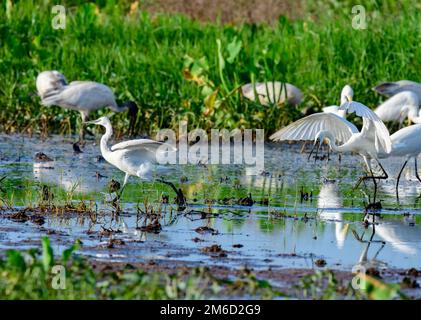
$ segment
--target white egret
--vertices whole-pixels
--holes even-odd
[[[353,99],[354,93],[352,87],[349,85],[345,85],[342,90],[341,92],[340,105],[342,105],[348,101],[352,101]],[[326,113],[333,113],[343,118],[347,117],[346,116],[346,110],[340,110],[340,106],[334,105],[331,106],[323,107],[322,111]]]
[[[340,152],[354,152],[360,154],[363,158],[368,170],[371,175],[362,177],[357,185],[357,187],[362,180],[372,178],[375,186],[374,200],[375,200],[377,189],[377,184],[376,179],[387,179],[388,175],[379,161],[378,156],[379,153],[386,154],[390,153],[392,144],[388,130],[384,124],[374,112],[364,105],[358,102],[347,102],[340,107],[350,113],[354,112],[359,116],[363,118],[363,124],[361,132],[349,121],[334,114],[330,113],[317,113],[301,119],[293,123],[273,134],[270,139],[276,141],[292,140],[297,141],[305,141],[314,140],[315,145],[322,143],[326,140],[329,146],[333,151]],[[371,159],[375,159],[384,174],[380,176],[374,176],[371,164]],[[342,144],[337,146],[337,142]]]
[[[115,112],[122,112],[128,110],[128,115],[130,119],[129,132],[132,135],[137,116],[138,108],[135,102],[128,101],[120,105],[116,102],[115,96],[111,89],[106,85],[90,81],[74,81],[69,84],[65,81],[65,76],[56,71],[44,71],[37,78],[37,89],[39,94],[42,99],[41,103],[46,106],[59,106],[63,108],[79,111],[82,118],[81,135],[82,139],[84,135],[84,124],[88,118],[90,113],[104,107],[108,107]]]
[[[241,87],[243,95],[250,100],[256,101],[256,94],[257,94],[259,101],[262,105],[268,106],[270,104],[281,104],[287,102],[292,105],[298,105],[302,100],[303,95],[301,91],[297,87],[293,85],[288,83],[283,83],[278,81],[270,82],[256,83],[251,83],[244,85]]]
[[[421,101],[421,83],[413,82],[415,81],[405,80],[399,80],[401,81],[393,82],[385,82],[380,84],[373,88],[373,90],[377,91],[379,93],[389,97],[403,91],[411,91],[417,94],[418,97]]]
[[[400,178],[403,171],[406,166],[411,159],[414,159],[415,169],[415,174],[418,180],[421,182],[421,179],[418,173],[417,157],[421,152],[421,143],[420,139],[421,135],[421,124],[414,125],[403,128],[391,135],[391,139],[392,145],[390,153],[380,153],[378,158],[393,157],[405,157],[405,160],[397,178],[396,185],[396,195],[399,200],[399,194],[398,190]]]
[[[112,125],[107,117],[102,117],[96,120],[87,122],[87,124],[94,124],[103,126],[106,130],[100,141],[100,149],[102,155],[106,161],[125,173],[124,181],[118,198],[120,197],[127,183],[130,176],[136,176],[145,180],[150,180],[154,171],[158,172],[163,171],[164,167],[159,165],[159,157],[164,155],[167,152],[173,152],[177,151],[174,147],[168,144],[149,139],[140,139],[125,141],[111,146],[107,145],[113,133]],[[179,206],[185,208],[186,202],[183,194],[179,188],[178,191],[172,183],[158,179],[158,181],[171,186],[177,194],[177,202]]]
[[[411,91],[402,91],[393,96],[384,102],[374,110],[381,120],[385,122],[398,122],[401,127],[406,117],[413,123],[421,123],[421,118],[419,115],[419,99],[417,94]]]

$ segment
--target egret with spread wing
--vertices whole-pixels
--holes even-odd
[[[366,179],[373,179],[375,189],[374,200],[375,200],[377,189],[377,184],[376,179],[386,179],[388,176],[378,159],[378,153],[388,154],[391,150],[391,142],[389,132],[384,124],[373,111],[364,105],[358,102],[346,102],[339,108],[351,113],[355,112],[356,115],[363,118],[363,124],[361,132],[349,121],[334,114],[330,113],[317,113],[301,119],[278,131],[269,138],[275,141],[291,140],[302,141],[314,140],[315,144],[323,143],[326,140],[329,146],[333,151],[340,152],[354,152],[360,154],[363,158],[369,172],[371,176],[365,176],[361,178],[357,185],[362,181]],[[374,176],[371,164],[371,159],[375,159],[383,172],[383,176]]]
[[[87,124],[95,124],[105,127],[105,134],[101,137],[100,146],[101,153],[106,161],[125,173],[124,181],[118,198],[120,198],[130,176],[136,176],[145,180],[150,180],[154,171],[158,173],[167,169],[159,164],[158,157],[168,152],[173,152],[177,151],[174,147],[168,144],[148,139],[139,139],[122,142],[111,146],[108,143],[113,133],[112,125],[107,117],[102,117],[94,121],[87,122]],[[177,202],[179,206],[185,206],[186,202],[184,197],[180,189],[176,189],[172,183],[158,179],[158,181],[171,186],[177,194]]]
[[[63,108],[79,111],[82,117],[81,138],[83,139],[85,131],[84,126],[85,121],[88,120],[90,113],[104,107],[108,107],[115,112],[122,112],[128,110],[128,115],[130,119],[129,132],[132,135],[137,117],[138,108],[135,102],[128,101],[120,105],[116,103],[115,95],[109,87],[100,83],[89,81],[74,81],[68,84],[63,74],[56,71],[44,71],[38,75],[36,83],[39,96],[42,98],[41,103],[46,106],[59,106]]]

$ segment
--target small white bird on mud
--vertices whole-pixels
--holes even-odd
[[[87,124],[95,124],[105,127],[105,134],[101,137],[100,146],[101,153],[106,161],[125,173],[124,181],[119,194],[117,198],[120,198],[130,176],[136,176],[144,180],[151,180],[153,172],[157,173],[167,171],[169,168],[159,164],[159,157],[163,157],[167,152],[176,152],[175,148],[168,144],[149,139],[140,139],[125,141],[111,146],[107,145],[113,133],[112,125],[107,117],[102,117],[93,121],[87,122]],[[157,181],[169,185],[175,192],[177,196],[176,201],[180,210],[184,210],[186,206],[186,200],[181,190],[176,188],[172,183],[157,178]]]
[[[256,94],[261,105],[267,106],[271,104],[282,104],[286,102],[292,105],[297,105],[301,103],[303,95],[300,89],[293,85],[288,83],[283,83],[278,81],[270,82],[255,83],[251,83],[241,86],[243,96],[247,98],[252,101],[257,101]]]
[[[59,106],[63,108],[78,111],[80,112],[82,119],[81,131],[80,134],[83,140],[85,132],[84,124],[89,117],[90,113],[102,108],[108,107],[115,112],[122,112],[127,110],[130,121],[129,130],[129,134],[133,134],[134,128],[136,123],[138,110],[136,103],[132,101],[128,101],[122,104],[117,104],[114,94],[110,88],[103,84],[91,81],[74,81],[68,84],[63,74],[57,71],[43,71],[38,76],[36,82],[38,93],[41,98],[41,103],[46,106]]]

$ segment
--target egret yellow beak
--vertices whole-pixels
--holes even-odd
[[[89,125],[90,124],[97,124],[98,122],[98,120],[94,120],[92,121],[88,121],[84,123],[87,124]]]
[[[352,96],[348,95],[346,95],[346,100],[347,98],[348,102],[352,102],[353,100]]]

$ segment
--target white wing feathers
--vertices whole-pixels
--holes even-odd
[[[168,144],[166,144],[162,142],[157,141],[148,139],[134,139],[136,140],[125,141],[111,146],[111,151],[114,151],[128,149],[144,149],[148,150],[152,152],[156,152],[156,150],[165,145],[168,149],[168,151],[176,151],[176,148]]]
[[[333,105],[331,106],[329,106],[322,108],[322,111],[326,113],[332,113],[337,114],[339,110],[339,106]]]
[[[363,126],[361,132],[362,134],[366,134],[367,136],[372,135],[375,143],[375,147],[378,152],[391,153],[392,145],[389,132],[387,128],[379,117],[370,109],[366,106],[361,103],[354,101],[343,103],[339,110],[347,110],[348,113],[356,113],[356,115],[363,118]]]
[[[140,159],[147,159],[154,164],[159,158],[163,156],[168,152],[175,152],[178,150],[170,144],[148,139],[137,139],[119,143],[114,145],[110,148],[112,152],[119,151],[125,151],[125,153]]]
[[[358,129],[350,122],[332,113],[316,113],[303,118],[293,123],[273,134],[269,139],[276,141],[283,141],[287,140],[294,141],[313,141],[316,137],[317,133],[321,131],[330,131],[335,136],[338,143],[343,143],[349,140],[353,133],[358,133]]]
[[[72,109],[77,107],[91,111],[93,111],[99,108],[104,107],[117,108],[117,105],[115,101],[115,97],[111,89],[103,84],[87,81],[75,81],[72,82],[61,90],[57,91],[55,94],[49,95],[46,98],[42,99],[42,104],[47,106],[56,105]]]

